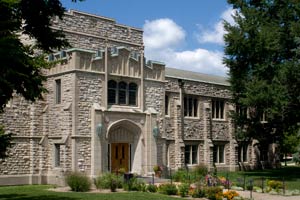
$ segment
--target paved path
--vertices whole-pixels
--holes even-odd
[[[274,195],[267,193],[262,193],[252,192],[252,198],[255,200],[300,200],[300,196],[286,196],[278,195]],[[250,198],[250,191],[237,191],[240,195],[241,196],[246,198]]]

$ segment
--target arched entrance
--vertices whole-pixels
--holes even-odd
[[[110,147],[109,154],[109,162],[111,172],[115,172],[122,168],[127,172],[132,170],[133,168],[136,169],[140,168],[138,160],[141,160],[141,145],[140,141],[141,129],[137,124],[132,121],[128,120],[121,120],[114,123],[108,128],[107,135],[107,139]]]

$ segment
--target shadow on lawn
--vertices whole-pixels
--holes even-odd
[[[0,200],[2,199],[9,200],[58,200],[56,199],[63,200],[78,200],[78,198],[64,197],[60,197],[53,195],[44,195],[32,196],[24,194],[0,194]]]
[[[262,177],[268,177],[276,179],[280,178],[280,179],[284,177],[285,180],[291,180],[289,181],[300,179],[300,167],[281,167],[283,168],[275,169],[267,169],[259,171],[252,171],[244,172],[244,175],[251,177],[251,176]]]

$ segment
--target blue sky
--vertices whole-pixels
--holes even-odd
[[[165,62],[166,66],[205,73],[225,76],[227,71],[222,62],[224,43],[222,39],[224,32],[222,25],[222,18],[230,22],[232,10],[225,0],[153,0],[146,1],[136,0],[87,0],[83,2],[72,3],[71,0],[62,0],[63,6],[67,9],[74,9],[115,19],[117,23],[139,28],[144,30],[145,56],[149,59]]]

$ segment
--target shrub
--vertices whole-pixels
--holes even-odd
[[[156,185],[149,184],[146,189],[146,191],[153,193],[157,192],[158,189]]]
[[[196,166],[193,170],[193,171],[196,175],[196,176],[200,177],[204,177],[208,172],[208,169],[206,165],[204,164],[200,164]]]
[[[72,191],[79,192],[85,192],[89,190],[91,186],[91,182],[89,178],[84,174],[79,172],[72,172],[68,174],[67,174],[66,178],[66,182],[69,187],[70,187]]]
[[[280,189],[283,189],[283,185],[281,181],[272,180],[268,180],[270,181],[267,181],[267,186],[271,189],[273,189],[277,191]]]
[[[222,190],[220,187],[207,187],[205,191],[206,197],[211,200],[222,200],[223,195]]]
[[[227,191],[223,193],[223,197],[227,199],[228,200],[233,200],[234,198],[239,196],[239,195],[236,191],[232,190],[228,190],[230,191]]]
[[[190,185],[187,183],[183,183],[179,185],[178,188],[179,195],[182,197],[184,197],[188,194],[189,188]]]
[[[159,193],[169,195],[176,195],[178,191],[176,185],[169,183],[165,183],[167,184],[161,184],[158,188]]]
[[[134,177],[132,178],[126,182],[123,183],[123,186],[124,190],[129,191],[146,191],[146,185],[144,180],[136,178],[137,177]]]
[[[126,172],[125,168],[121,168],[119,169],[118,170],[118,174],[121,176],[123,176]]]
[[[197,188],[193,190],[191,194],[192,197],[195,198],[202,198],[206,196],[205,189],[203,188]]]
[[[109,189],[113,192],[115,192],[118,187],[121,187],[121,182],[122,184],[121,177],[118,176],[112,173],[106,173],[101,176],[97,177],[95,184],[97,189]]]
[[[187,180],[187,170],[183,169],[179,169],[172,175],[172,179],[177,182],[186,182]]]

